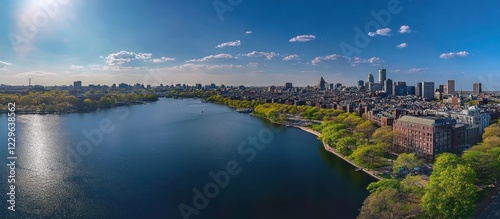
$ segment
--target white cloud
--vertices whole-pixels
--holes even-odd
[[[221,53],[221,54],[214,55],[210,55],[202,58],[200,59],[193,59],[186,62],[200,62],[212,60],[223,59],[232,59],[233,57],[232,55],[228,54]]]
[[[340,59],[342,59],[349,63],[350,63],[351,66],[356,66],[362,64],[369,64],[375,66],[377,66],[384,61],[380,58],[378,57],[374,57],[367,59],[365,59],[358,57],[351,58],[346,56],[335,54],[334,54],[322,57],[316,57],[316,58],[312,60],[312,64],[315,65],[325,61],[334,61]]]
[[[201,64],[187,63],[185,64],[172,67],[168,68],[171,70],[192,70],[196,71],[203,70],[209,70],[228,69],[235,69],[244,67],[241,65],[231,65],[233,64],[227,65],[209,65]]]
[[[311,41],[316,39],[316,36],[312,35],[301,35],[290,39],[289,42],[306,42]]]
[[[254,67],[256,67],[260,65],[259,63],[254,62],[250,62],[250,64],[249,62],[247,66]]]
[[[402,49],[402,48],[406,48],[408,46],[407,43],[402,43],[398,45],[395,47]]]
[[[12,63],[1,61],[0,62],[0,70],[7,70],[7,66],[10,66],[11,64]]]
[[[150,60],[151,62],[156,63],[162,63],[168,61],[174,61],[175,59],[176,58],[164,57],[160,57],[162,58],[157,58]]]
[[[383,62],[383,60],[381,58],[377,57],[373,57],[368,59],[364,59],[359,57],[353,57],[355,58],[351,59],[351,66],[356,66],[360,64],[370,64],[376,66]]]
[[[16,75],[16,76],[21,77],[40,76],[52,76],[57,74],[55,73],[50,72],[36,71],[28,71],[30,72],[21,73]]]
[[[316,73],[319,71],[301,71],[301,73]]]
[[[300,60],[300,59],[298,55],[289,55],[285,57],[282,59],[286,61],[295,60]]]
[[[274,57],[278,56],[280,54],[273,52],[260,52],[254,51],[246,54],[242,54],[242,56],[251,57],[267,57],[265,58],[269,60],[272,59]]]
[[[317,57],[312,60],[312,64],[315,65],[324,61],[334,61],[340,58],[342,59],[349,60],[350,58],[346,56],[335,54],[331,54],[333,55],[330,55],[322,57]]]
[[[220,44],[214,48],[223,48],[229,46],[233,47],[238,46],[242,45],[241,44],[241,41],[240,40],[236,40],[236,41],[225,42],[225,43]]]
[[[391,36],[390,32],[393,31],[389,28],[382,28],[384,29],[379,29],[375,31],[377,32],[370,32],[367,34],[371,37],[373,37],[377,35],[384,36]]]
[[[408,73],[412,74],[417,73],[426,73],[428,69],[429,68],[413,68],[409,70],[408,69]]]
[[[404,26],[401,26],[398,32],[402,34],[407,33],[411,33],[412,31],[410,27],[411,26],[406,25],[402,25]]]
[[[254,32],[250,31],[246,31],[245,34],[252,34]]]
[[[79,70],[84,69],[84,66],[76,65],[71,65],[69,68],[73,70]]]
[[[105,58],[105,63],[108,65],[113,66],[117,66],[125,64],[130,62],[134,60],[146,60],[151,59],[152,55],[151,53],[137,53],[124,51],[120,51],[120,52],[112,54],[110,54],[106,57]]]
[[[463,51],[459,52],[455,52],[457,53],[452,52],[448,53],[444,53],[440,55],[440,58],[445,59],[453,58],[458,57],[466,57],[470,54],[466,51]]]

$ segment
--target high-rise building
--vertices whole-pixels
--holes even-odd
[[[433,100],[435,95],[435,86],[434,82],[422,82],[422,97],[426,100]]]
[[[415,95],[416,91],[415,90],[415,86],[407,86],[407,94],[410,95]]]
[[[374,83],[374,78],[371,72],[368,74],[368,82],[370,83]]]
[[[445,85],[438,85],[438,90],[439,92],[444,93],[445,91]]]
[[[452,95],[455,94],[455,80],[448,80],[447,82],[447,86],[448,92],[446,93]]]
[[[287,82],[286,84],[285,82],[285,89],[292,89],[293,88],[293,84],[291,82]]]
[[[324,77],[321,77],[318,83],[318,89],[323,90],[325,90],[326,86],[326,81],[322,78]]]
[[[476,83],[474,83],[473,86],[473,94],[475,95],[479,95],[482,91],[482,84],[478,82]]]
[[[360,87],[364,86],[364,81],[362,80],[358,80],[358,87]]]
[[[80,81],[75,81],[73,85],[74,89],[76,90],[80,90],[82,87],[82,82]]]
[[[383,81],[383,85],[385,93],[389,96],[394,95],[392,86],[393,82],[391,79],[387,79]]]
[[[422,83],[421,82],[417,83],[417,84],[415,92],[417,97],[422,97]]]
[[[379,69],[379,73],[378,71],[379,77],[379,83],[383,84],[382,83],[386,80],[386,75],[387,77],[386,73],[386,69],[382,68],[384,69]]]
[[[407,94],[407,87],[406,82],[395,82],[393,86],[393,94],[396,96],[406,96]]]

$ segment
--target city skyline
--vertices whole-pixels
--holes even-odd
[[[5,36],[0,43],[0,84],[28,85],[28,78],[32,78],[33,84],[48,85],[68,85],[80,80],[85,84],[141,83],[155,85],[176,83],[197,84],[220,84],[254,86],[280,85],[290,81],[296,86],[314,85],[322,75],[327,82],[354,86],[358,80],[365,80],[368,73],[377,74],[379,69],[387,68],[387,78],[395,82],[404,80],[410,86],[422,81],[433,81],[436,85],[445,84],[448,79],[456,80],[455,90],[472,90],[472,83],[481,83],[483,91],[500,90],[500,83],[495,80],[500,74],[495,65],[500,56],[495,50],[499,45],[500,30],[491,28],[500,24],[494,5],[499,3],[471,3],[464,0],[451,5],[445,2],[398,1],[392,0],[360,4],[356,2],[321,2],[309,3],[293,1],[285,5],[275,2],[251,1],[218,1],[195,4],[187,2],[147,2],[121,1],[119,5],[112,2],[51,0],[45,1],[26,0],[22,1],[8,1],[1,10],[3,18],[0,22],[0,35]],[[355,43],[361,39],[369,40],[362,46]]]

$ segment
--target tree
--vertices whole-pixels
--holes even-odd
[[[437,175],[441,172],[447,168],[453,168],[461,162],[459,157],[457,155],[449,153],[444,153],[439,155],[438,155],[435,161],[433,169],[433,175]]]
[[[336,141],[335,146],[336,150],[340,153],[345,156],[350,156],[348,155],[352,154],[353,150],[355,150],[356,144],[356,139],[352,137],[343,137]]]
[[[476,175],[474,171],[471,167],[459,164],[455,167],[450,167],[446,168],[439,174],[432,173],[430,179],[428,186],[425,189],[425,194],[422,198],[421,206],[427,216],[431,218],[471,218],[475,210],[475,202],[477,198],[475,183]]]
[[[352,154],[350,157],[354,162],[362,166],[364,166],[370,168],[374,168],[380,165],[381,164],[381,160],[380,156],[384,153],[383,152],[382,148],[376,145],[362,145],[364,146],[359,146]]]
[[[486,151],[488,152],[479,151],[475,151],[467,150],[462,156],[465,163],[470,165],[475,171],[477,175],[479,185],[486,185],[495,182],[498,177],[500,173],[500,164],[498,160],[500,148],[496,148]]]
[[[408,175],[400,182],[400,189],[405,196],[408,201],[410,202],[419,203],[422,196],[425,194],[424,190],[425,182],[427,181],[422,180],[422,176],[416,175],[418,176],[414,176]]]
[[[356,126],[355,131],[360,132],[365,134],[365,137],[370,138],[376,129],[376,128],[372,122],[367,120],[363,122]]]
[[[394,161],[393,172],[394,174],[399,173],[401,167],[405,169],[407,173],[411,170],[415,168],[415,167],[422,166],[423,162],[420,160],[418,158],[414,153],[403,153],[398,156],[398,158]]]
[[[393,143],[393,127],[391,126],[386,126],[384,127],[379,128],[373,133],[372,138],[376,141],[386,143],[390,145],[394,144]]]
[[[484,129],[483,138],[483,139],[487,138],[491,136],[495,136],[500,137],[500,123],[496,124],[494,124],[489,126]]]
[[[382,191],[390,188],[399,190],[398,189],[400,188],[400,181],[396,179],[386,179],[371,183],[367,186],[367,190],[371,193],[381,192]]]
[[[404,201],[402,198],[401,193],[397,190],[392,188],[388,188],[379,192],[376,192],[367,197],[363,203],[363,205],[360,211],[360,215],[356,218],[361,219],[369,219],[376,218],[391,219],[402,218],[405,214],[404,210],[405,206]]]

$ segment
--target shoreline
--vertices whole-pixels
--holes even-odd
[[[376,175],[373,171],[367,170],[366,168],[359,165],[348,159],[337,152],[329,145],[323,141],[322,142],[325,150],[333,154],[342,159],[350,164],[366,173],[374,178],[378,180],[382,180],[385,179],[381,177]],[[306,132],[314,135],[318,138],[320,133],[311,129],[304,127],[295,125],[291,125],[294,127]]]

